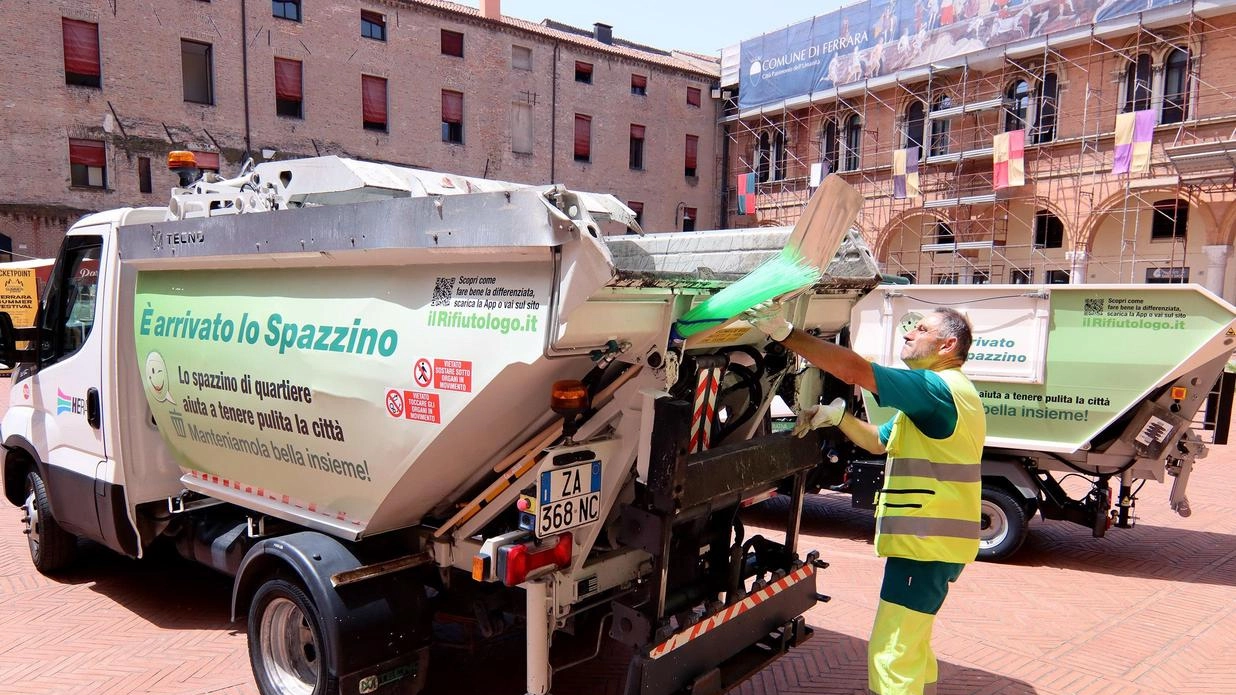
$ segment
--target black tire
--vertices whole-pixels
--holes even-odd
[[[330,673],[326,660],[323,622],[317,607],[300,586],[281,578],[274,578],[266,581],[255,593],[248,612],[248,642],[251,665],[260,692],[264,695],[286,695],[305,692],[307,687],[313,695],[338,695],[337,677]]]
[[[1001,488],[991,487],[985,485],[982,489],[982,507],[980,541],[978,559],[986,561],[1000,561],[1009,558],[1020,548],[1028,532],[1028,520],[1023,503]]]
[[[41,574],[51,574],[70,566],[76,557],[77,547],[77,538],[72,534],[62,529],[53,516],[49,502],[44,481],[37,472],[32,471],[27,474],[26,483],[25,522],[30,556],[35,567]]]

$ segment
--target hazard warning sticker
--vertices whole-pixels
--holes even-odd
[[[716,344],[732,342],[740,339],[753,329],[749,327],[736,327],[732,328],[726,328],[716,331],[701,341],[701,344]]]
[[[414,366],[413,373],[414,379],[418,386],[425,388],[429,387],[433,377],[433,369],[427,359],[423,358],[417,360]]]
[[[468,361],[444,359],[435,359],[433,371],[433,386],[437,389],[462,392],[472,392],[472,362]]]
[[[404,402],[402,392],[394,389],[387,390],[385,402],[388,413],[393,417],[399,418],[403,416],[404,410]]]
[[[441,408],[438,394],[409,391],[404,391],[404,398],[405,410],[404,417],[410,420],[433,423],[441,423]]]
[[[394,389],[386,390],[385,403],[387,412],[392,417],[437,424],[441,424],[441,406],[438,394]]]

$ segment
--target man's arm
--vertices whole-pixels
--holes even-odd
[[[871,363],[850,349],[817,338],[795,328],[781,343],[787,348],[807,359],[811,364],[849,384],[856,385],[874,394],[878,392]],[[860,446],[872,450],[855,439]]]
[[[878,432],[878,428],[870,423],[859,419],[847,413],[842,418],[838,425],[842,433],[856,445],[873,454],[886,454],[886,446],[881,442]]]

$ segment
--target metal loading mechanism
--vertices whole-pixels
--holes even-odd
[[[818,440],[778,435],[716,446],[706,451],[690,453],[697,417],[695,403],[666,397],[656,401],[647,484],[620,513],[618,543],[650,553],[654,571],[638,592],[615,601],[610,637],[635,649],[625,690],[629,695],[675,692],[689,687],[692,692],[724,692],[794,645],[811,635],[800,615],[820,599],[815,590],[815,569],[825,567],[814,552],[800,560],[795,549],[807,474],[818,457]],[[785,544],[757,536],[747,538],[738,514],[743,502],[792,480]],[[699,370],[717,369],[715,362],[702,360]]]

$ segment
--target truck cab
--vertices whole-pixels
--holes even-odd
[[[163,208],[128,208],[90,215],[74,225],[66,235],[41,302],[35,326],[11,331],[6,344],[14,374],[7,411],[0,426],[5,451],[3,471],[6,498],[25,509],[32,556],[40,571],[53,571],[71,562],[78,537],[90,539],[124,555],[139,557],[143,550],[134,523],[132,490],[126,489],[126,477],[116,440],[122,402],[108,396],[118,385],[116,273],[116,228],[123,225],[164,219]]]

